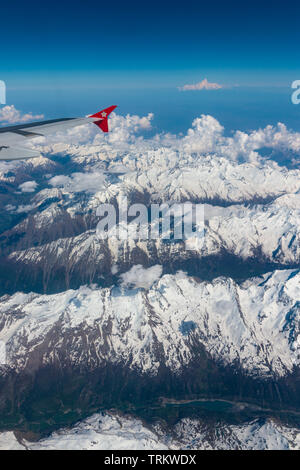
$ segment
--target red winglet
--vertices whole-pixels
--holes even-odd
[[[94,121],[94,125],[95,124],[104,132],[108,132],[108,121],[107,119],[110,114],[117,106],[111,106],[107,108],[102,110],[95,114],[88,117],[93,118],[99,118],[99,121]]]

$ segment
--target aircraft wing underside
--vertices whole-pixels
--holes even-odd
[[[108,126],[107,119],[109,115],[117,106],[112,106],[93,115],[82,118],[66,118],[44,121],[0,128],[0,160],[14,160],[32,158],[40,156],[40,152],[21,146],[29,139],[42,136],[46,136],[78,126],[93,122],[104,132],[108,132]]]

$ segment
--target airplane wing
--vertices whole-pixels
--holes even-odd
[[[0,128],[0,160],[15,160],[27,158],[32,158],[40,156],[40,152],[26,148],[22,148],[22,145],[26,140],[41,136],[45,136],[74,127],[86,124],[92,122],[98,126],[103,132],[108,132],[108,117],[112,111],[116,108],[116,106],[112,106],[95,114],[82,118],[65,118],[25,124]]]

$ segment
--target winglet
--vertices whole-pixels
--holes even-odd
[[[111,106],[107,108],[102,110],[95,114],[88,117],[92,118],[96,118],[100,120],[93,121],[94,123],[95,124],[105,133],[109,131],[108,126],[108,121],[107,119],[110,114],[117,106]]]

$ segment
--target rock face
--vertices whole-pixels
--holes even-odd
[[[0,340],[6,345],[6,364],[0,366],[0,428],[5,431],[0,440],[15,442],[11,431],[45,434],[80,421],[75,427],[33,444],[19,438],[14,445],[32,448],[65,446],[84,447],[110,445],[111,436],[123,445],[151,448],[187,447],[204,448],[286,448],[299,446],[298,429],[300,354],[299,318],[300,310],[300,173],[295,160],[291,168],[281,167],[271,160],[265,161],[257,154],[260,145],[276,149],[292,145],[286,129],[280,126],[276,132],[269,128],[247,136],[237,133],[233,139],[223,137],[220,125],[212,117],[201,117],[184,138],[168,135],[145,139],[132,133],[132,121],[137,132],[147,127],[149,118],[113,117],[111,135],[100,138],[81,128],[66,136],[66,142],[75,136],[79,143],[36,143],[50,157],[26,162],[0,163]],[[144,238],[119,240],[111,235],[103,241],[96,232],[98,206],[110,202],[116,209],[125,195],[129,204],[143,203],[149,211],[152,203],[182,203],[188,201],[204,205],[204,236],[200,244],[193,245],[193,239],[149,240]],[[247,403],[260,408],[245,412],[239,422],[230,422],[223,412],[214,411],[214,419],[208,430],[205,426],[208,409],[199,417],[193,404],[186,415],[180,410],[176,423],[163,400],[196,400],[205,398]],[[126,411],[132,415],[92,415],[101,409]],[[153,405],[164,418],[155,425],[150,411]],[[133,414],[144,419],[143,425]],[[126,441],[123,426],[130,438]]]

